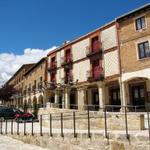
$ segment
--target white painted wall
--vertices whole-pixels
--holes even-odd
[[[125,73],[122,74],[122,79],[123,83],[125,81],[127,81],[134,78],[139,77],[144,77],[150,79],[150,68],[146,68],[148,69],[144,69],[137,71],[133,72]]]
[[[73,65],[73,79],[74,81],[78,80],[78,82],[88,81],[87,80],[87,71],[91,70],[90,69],[90,61],[88,60],[84,60],[86,61],[82,61]]]
[[[106,29],[101,32],[101,38],[103,49],[106,50],[111,48],[117,46],[117,37],[116,26],[114,26],[116,25],[112,26]]]
[[[57,67],[60,67],[61,65],[60,59],[61,55],[61,51],[58,51],[56,55]]]
[[[106,77],[114,75],[119,73],[119,64],[118,51],[116,50],[105,54],[104,55],[104,61],[105,75]]]
[[[60,67],[61,65],[61,57],[64,57],[64,50],[60,50],[62,51],[58,51],[56,55],[57,65],[57,67]]]
[[[89,46],[90,42],[89,38],[85,39],[72,45],[72,51],[73,57],[73,61],[75,61],[86,57],[86,47]]]
[[[58,68],[56,75],[56,79],[57,83],[61,83],[61,78],[64,78],[64,68],[60,68],[59,70]]]

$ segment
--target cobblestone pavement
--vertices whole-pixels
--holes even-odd
[[[45,149],[34,145],[28,144],[26,144],[22,142],[11,138],[6,136],[0,135],[0,150],[47,150],[49,149]]]

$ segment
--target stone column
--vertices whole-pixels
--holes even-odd
[[[65,90],[64,88],[62,95],[62,107],[64,110],[65,106]]]
[[[65,100],[65,108],[68,109],[69,109],[69,104],[70,100],[69,93],[69,89],[66,88],[64,98],[65,98],[64,102]]]
[[[57,107],[58,109],[59,105],[59,98],[58,100],[59,97],[57,91],[55,91],[55,100],[54,104],[55,102],[55,107]]]
[[[122,107],[127,106],[127,102],[126,89],[126,83],[124,82],[119,81],[120,85],[120,91],[121,105],[121,111],[124,111],[124,108]]]
[[[104,107],[105,99],[105,91],[104,84],[102,83],[100,84],[98,84],[99,100],[99,107],[102,108]]]
[[[79,88],[77,91],[77,93],[78,99],[77,97],[78,101],[78,110],[82,111],[83,109],[84,111],[84,107],[85,95],[85,90],[83,88]]]

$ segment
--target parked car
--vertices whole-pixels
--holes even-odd
[[[14,109],[15,113],[16,113],[15,116],[15,120],[20,122],[25,120],[28,121],[32,121],[32,118],[34,121],[35,117],[33,114],[26,112],[27,113],[20,111],[22,110],[16,109]]]
[[[22,111],[18,109],[14,108],[3,107],[5,108],[0,108],[0,117],[2,120],[9,119],[15,119],[15,120],[20,122],[21,121],[25,120],[28,121],[32,121],[30,120],[35,119],[34,115],[30,113],[25,113]]]
[[[0,117],[2,120],[9,119],[14,119],[16,114],[16,113],[12,108],[2,107],[0,109]]]

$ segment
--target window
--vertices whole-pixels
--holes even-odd
[[[143,17],[145,16],[141,17],[135,20],[136,26],[136,30],[138,30],[146,28],[146,26],[145,17]]]
[[[140,59],[148,57],[150,57],[150,55],[149,42],[147,41],[145,42],[139,43],[138,45],[139,57]]]

